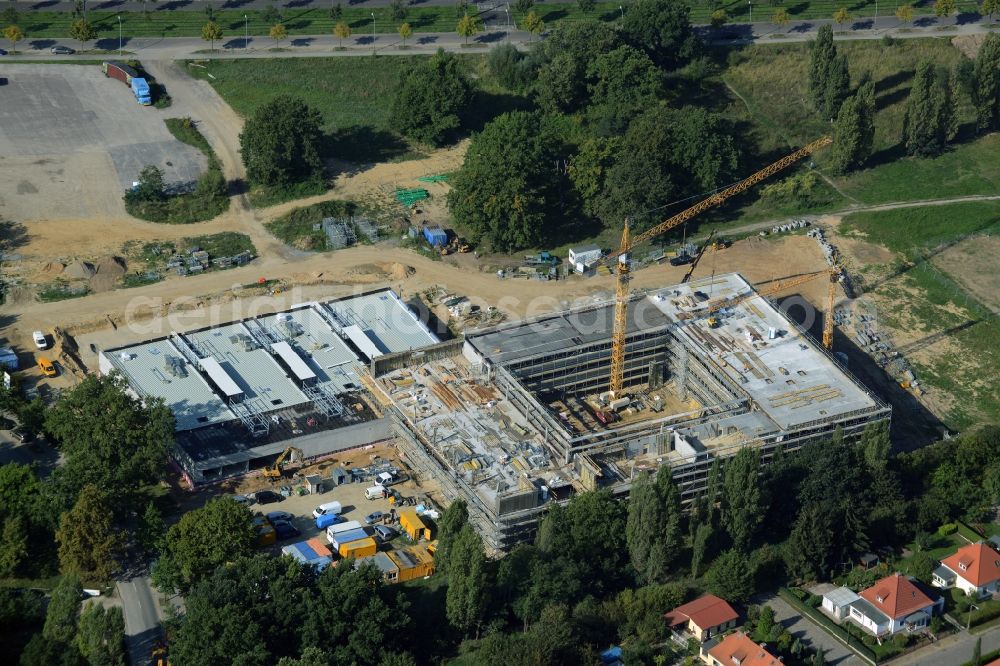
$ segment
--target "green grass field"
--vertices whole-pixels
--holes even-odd
[[[946,38],[899,41],[888,47],[880,42],[840,42],[837,47],[848,56],[854,86],[869,76],[875,81],[877,106],[875,152],[868,170],[833,180],[845,195],[863,203],[879,203],[995,193],[1000,187],[1000,162],[995,157],[1000,141],[996,135],[977,138],[972,131],[973,112],[966,100],[960,105],[959,112],[962,127],[958,141],[942,156],[930,160],[904,157],[900,136],[911,79],[917,62],[926,59],[948,68],[958,61],[960,54]],[[755,46],[733,54],[722,77],[744,105],[753,121],[752,135],[763,153],[777,153],[806,143],[831,131],[830,125],[817,117],[810,104],[807,84],[808,46],[803,43],[774,46]],[[818,167],[823,168],[823,153],[816,157]]]
[[[369,163],[418,158],[422,154],[395,132],[389,121],[390,108],[400,77],[417,62],[429,56],[380,56],[376,58],[331,58],[244,60],[214,60],[189,64],[188,69],[192,74],[206,79],[239,114],[247,116],[260,106],[281,94],[291,94],[301,98],[321,112],[328,140],[326,155],[353,162]],[[471,115],[491,117],[502,110],[504,100],[490,93],[488,87],[480,99],[479,108],[471,109]],[[471,74],[477,76],[484,58],[482,54],[459,56]]]
[[[881,322],[898,331],[917,332],[934,343],[906,356],[916,368],[918,378],[924,385],[944,392],[952,398],[950,408],[944,419],[948,426],[959,429],[983,422],[1000,423],[1000,376],[984,370],[1000,364],[1000,324],[991,310],[966,291],[948,272],[949,265],[937,266],[928,260],[940,249],[965,238],[1000,232],[1000,205],[992,201],[856,214],[844,218],[842,230],[901,253],[907,261],[894,266],[873,266],[862,272],[870,284],[867,291],[893,305],[878,310]],[[948,332],[940,341],[930,337],[943,332]]]

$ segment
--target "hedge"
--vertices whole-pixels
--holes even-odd
[[[843,643],[850,649],[874,665],[877,661],[876,654],[869,648],[860,643],[860,639],[849,635],[845,630],[819,611],[809,606],[799,599],[793,592],[786,588],[780,588],[777,594],[805,616],[812,620]]]

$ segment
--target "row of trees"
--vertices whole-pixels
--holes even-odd
[[[917,64],[906,105],[901,140],[907,155],[919,157],[931,157],[942,154],[959,133],[959,102],[968,98],[975,110],[977,131],[984,132],[1000,128],[1000,35],[988,35],[984,41],[976,58],[972,60],[963,57],[953,69],[947,70],[926,59]],[[820,29],[810,52],[809,87],[815,109],[825,118],[834,118],[834,142],[831,157],[831,166],[835,173],[844,173],[862,168],[874,151],[876,105],[874,82],[866,74],[852,95],[847,55],[838,54],[829,25]]]

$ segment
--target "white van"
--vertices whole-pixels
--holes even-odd
[[[317,507],[312,513],[314,518],[318,518],[324,515],[339,515],[342,511],[342,507],[340,501],[334,501],[332,502],[324,503]]]
[[[385,487],[380,485],[376,485],[365,489],[365,495],[366,499],[371,500],[379,499],[384,498],[385,494]]]

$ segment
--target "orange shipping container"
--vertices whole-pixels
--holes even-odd
[[[433,574],[435,570],[433,556],[424,545],[417,546],[386,552],[389,557],[399,570],[398,578],[399,582],[421,578]]]
[[[377,543],[373,538],[369,537],[354,541],[341,545],[339,551],[340,556],[345,559],[372,556],[377,552]]]
[[[319,555],[332,557],[333,553],[329,548],[328,544],[323,542],[320,538],[314,538],[308,539],[306,543]]]
[[[401,527],[413,542],[422,539],[431,540],[431,531],[417,514],[415,510],[411,508],[407,508],[399,511],[399,521]]]

